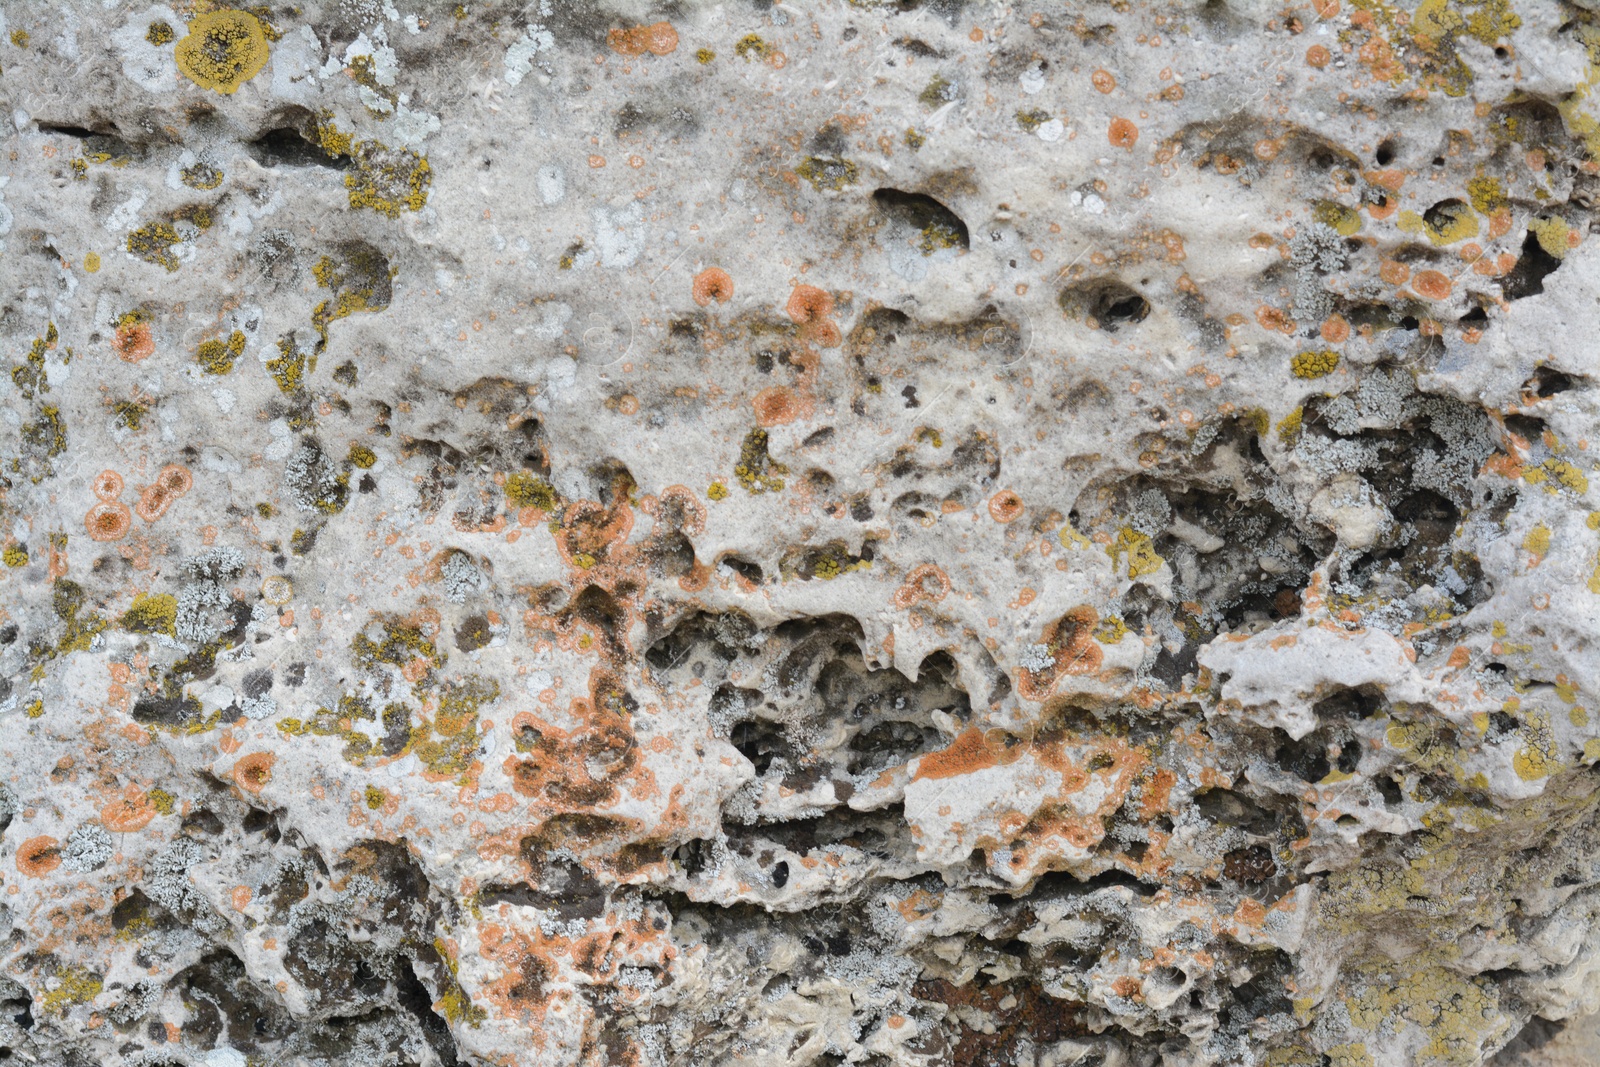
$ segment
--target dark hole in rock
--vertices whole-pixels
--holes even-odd
[[[923,234],[923,251],[929,251],[959,245],[962,250],[970,249],[970,236],[968,227],[960,217],[932,196],[889,188],[879,188],[871,195],[875,207],[889,218]]]
[[[282,166],[293,167],[307,167],[318,166],[342,171],[350,167],[351,161],[347,155],[330,153],[295,126],[282,126],[265,132],[247,144],[246,148],[261,166],[271,168]]]
[[[1531,231],[1524,237],[1520,259],[1501,280],[1502,293],[1506,300],[1516,300],[1544,292],[1544,280],[1561,266],[1561,261],[1544,250],[1535,235]]]

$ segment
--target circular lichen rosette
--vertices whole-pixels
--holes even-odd
[[[177,43],[175,54],[177,66],[184,75],[200,87],[230,95],[252,78],[265,66],[269,56],[268,38],[261,22],[251,13],[235,10],[223,10],[197,16],[188,26],[189,33]]]

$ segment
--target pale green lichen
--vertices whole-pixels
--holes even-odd
[[[941,75],[935,75],[926,85],[919,95],[918,100],[925,106],[931,108],[937,108],[955,99],[955,87],[953,83]]]

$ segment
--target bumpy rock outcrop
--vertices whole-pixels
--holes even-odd
[[[1600,22],[1587,0],[1017,3],[941,0],[210,3],[73,2],[0,11],[0,89],[8,130],[0,193],[0,1060],[46,1064],[1024,1065],[1354,1067],[1521,1062],[1600,1002],[1600,513],[1595,478],[1600,254],[1589,235],[1600,170]]]

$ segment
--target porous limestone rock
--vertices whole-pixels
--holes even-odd
[[[1600,244],[1589,240],[1600,173],[1600,14],[1553,0],[810,0],[268,0],[25,0],[0,7],[0,354],[0,1061],[34,1064],[315,1064],[1421,1067],[1590,1056],[1600,998],[1600,422]]]

